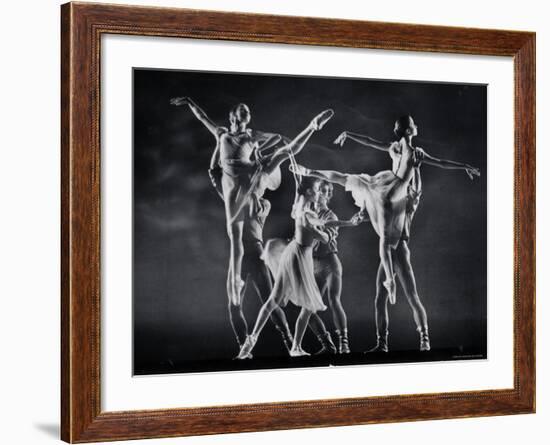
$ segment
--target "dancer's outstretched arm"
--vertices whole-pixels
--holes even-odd
[[[418,148],[416,149],[421,151],[421,157],[422,161],[429,165],[445,169],[457,169],[464,170],[470,179],[473,180],[475,176],[480,176],[480,171],[479,169],[468,164],[449,160],[441,159],[435,157]]]
[[[349,220],[338,220],[326,221],[325,223],[325,227],[328,228],[335,227],[333,228],[346,227],[353,227],[358,225],[361,223],[366,221],[367,220],[363,220],[353,219],[353,218]]]
[[[342,147],[348,138],[362,145],[379,150],[384,151],[389,151],[392,144],[380,141],[373,138],[369,136],[347,131],[344,131],[338,136],[334,142],[334,144],[339,145]]]
[[[313,177],[333,183],[340,185],[345,187],[348,175],[337,171],[327,170],[310,170],[298,164],[296,168],[291,165],[289,169],[299,175],[304,176],[309,176]]]
[[[215,137],[219,137],[220,129],[221,127],[214,123],[200,107],[194,103],[192,99],[188,97],[175,97],[170,100],[170,104],[177,106],[188,105],[193,113],[197,118]]]
[[[334,228],[343,227],[354,227],[364,222],[368,222],[370,219],[368,213],[364,208],[355,214],[348,220],[331,220],[325,222],[325,227],[336,227]]]

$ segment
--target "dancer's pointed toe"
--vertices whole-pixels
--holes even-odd
[[[310,356],[310,354],[302,349],[303,348],[293,348],[289,353],[291,357]]]
[[[334,113],[335,112],[331,109],[327,109],[319,114],[312,120],[311,124],[313,128],[317,131],[322,129],[325,124],[333,117]]]
[[[245,341],[242,346],[236,358],[241,360],[245,359],[249,359],[253,358],[251,352],[254,347],[256,342],[256,337],[255,339],[252,335],[248,335],[250,336],[247,336]]]

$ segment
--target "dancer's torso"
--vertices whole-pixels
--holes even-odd
[[[338,229],[335,227],[326,230],[331,236],[328,243],[323,243],[319,241],[315,244],[313,254],[314,258],[322,258],[338,251],[337,244]],[[327,206],[326,208],[318,210],[318,215],[321,220],[325,221],[332,221],[337,220],[336,216]]]
[[[301,246],[306,247],[312,247],[316,238],[316,233],[315,231],[307,219],[306,214],[308,214],[316,219],[318,216],[313,210],[307,209],[300,210],[298,215],[295,216],[295,239]]]
[[[222,166],[225,164],[229,165],[233,164],[244,165],[253,165],[252,157],[255,147],[255,141],[250,130],[239,133],[222,132],[219,137],[220,159]]]
[[[392,170],[394,174],[405,182],[409,182],[413,176],[414,168],[419,165],[419,160],[415,148],[410,146],[406,143],[396,142],[391,145],[389,152],[392,162]]]
[[[398,171],[405,165],[412,163],[412,169],[411,178],[407,190],[407,200],[405,221],[401,238],[406,241],[410,238],[412,220],[419,204],[422,193],[420,170],[423,150],[416,148],[405,150],[401,150],[401,144],[397,143],[390,148],[389,154],[392,160],[392,171],[399,177]],[[402,156],[403,151],[411,153],[411,155],[407,155],[407,159],[404,164],[402,160]]]

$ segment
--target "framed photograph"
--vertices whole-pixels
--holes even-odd
[[[70,443],[527,413],[535,411],[535,33],[94,4],[69,3],[62,6],[62,439]]]

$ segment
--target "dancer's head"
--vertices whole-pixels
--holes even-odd
[[[302,177],[302,180],[298,188],[298,194],[304,197],[304,201],[313,203],[319,201],[320,189],[320,180],[316,178],[305,176],[307,177]]]
[[[250,122],[251,118],[251,113],[249,107],[243,103],[239,103],[233,107],[230,111],[229,116],[230,123],[237,126],[242,125],[246,126]]]
[[[327,206],[332,198],[333,194],[333,187],[332,183],[325,181],[320,181],[320,190],[318,202],[321,205]]]
[[[418,128],[413,119],[411,115],[404,115],[397,119],[394,126],[394,132],[396,136],[400,139],[404,137],[410,137],[418,135]]]

